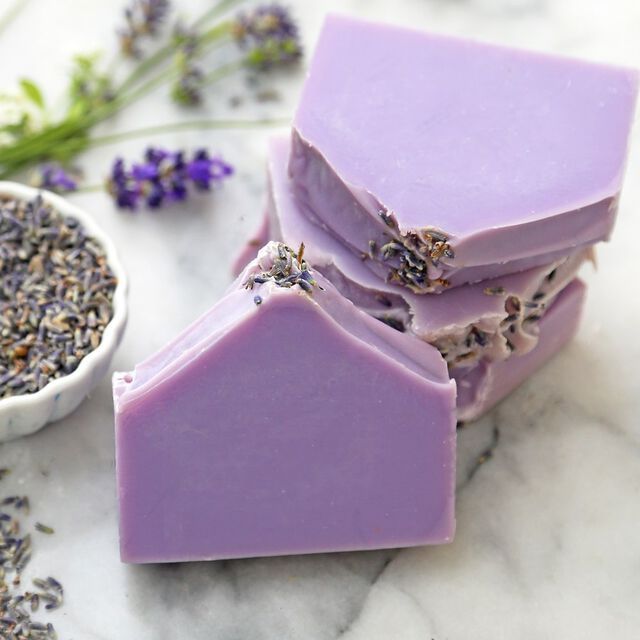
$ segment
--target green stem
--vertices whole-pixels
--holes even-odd
[[[174,77],[179,76],[179,71],[170,67],[155,76],[129,94],[119,97],[115,102],[117,105],[116,109],[109,114],[110,115],[130,105]],[[209,85],[216,81],[221,79],[240,69],[243,63],[241,59],[220,66],[208,74],[204,79],[204,85]]]
[[[151,56],[139,64],[136,68],[122,84],[116,89],[116,94],[120,95],[135,85],[139,80],[150,72],[155,67],[170,57],[176,50],[175,44],[166,45]],[[225,40],[224,36],[228,35],[229,29],[228,23],[223,23],[207,32],[200,38],[199,43],[204,45],[217,44],[223,44]]]
[[[178,73],[175,69],[169,68],[158,74],[134,90],[129,95],[125,94],[118,97],[115,101],[118,105],[116,110],[118,111],[145,96],[156,88],[160,86],[170,79]]]
[[[70,139],[62,140],[55,145],[56,153],[63,157],[77,154],[91,148],[113,144],[125,140],[187,130],[242,129],[256,128],[265,126],[270,127],[284,126],[290,121],[287,117],[277,119],[239,120],[197,120],[146,127],[84,140]],[[0,163],[7,169],[0,173],[0,178],[3,179],[32,164],[39,159],[37,155],[30,153],[11,160],[8,169],[4,162]]]
[[[71,121],[53,125],[42,131],[22,139],[10,147],[0,151],[0,166],[8,164],[34,154],[43,148],[48,148],[47,146],[69,136],[80,134],[83,128],[78,121]]]
[[[225,64],[215,69],[205,76],[203,83],[206,87],[207,86],[225,77],[242,68],[245,59],[240,59]]]
[[[240,4],[246,0],[221,0],[218,4],[214,6],[197,19],[193,25],[193,29],[200,27],[235,5]]]
[[[206,46],[215,43],[226,43],[231,37],[231,22],[225,21],[206,31],[198,38],[198,45]],[[209,49],[204,50],[198,53],[203,53]]]
[[[94,143],[87,137],[92,127],[114,115],[121,110],[135,102],[178,74],[177,70],[173,68],[165,69],[139,86],[135,87],[138,81],[175,51],[173,43],[162,48],[138,66],[117,90],[117,98],[87,114],[49,126],[45,130],[24,138],[11,147],[0,150],[0,165],[1,177],[6,177],[33,163],[49,158],[67,160],[72,156],[81,152]],[[226,21],[212,27],[201,36],[201,43],[204,47],[200,54],[214,46],[224,43],[231,34],[231,21]],[[244,60],[240,59],[221,66],[211,72],[205,77],[204,84],[208,85],[231,74],[242,66]],[[223,0],[197,20],[194,26],[202,25],[243,0]],[[202,121],[198,123],[204,128],[217,128],[225,125]],[[171,130],[172,124],[165,128],[151,127],[151,133]],[[191,128],[191,123],[178,123],[177,129]],[[18,9],[28,0],[20,0],[15,4]],[[279,121],[263,121],[262,124],[278,124]],[[253,126],[248,124],[239,126]]]
[[[169,57],[176,47],[171,43],[164,46],[158,50],[139,64],[136,67],[116,90],[116,93],[119,94],[125,91],[135,84],[139,79],[145,75],[158,64],[162,62]]]
[[[13,146],[0,151],[0,165],[4,170],[3,175],[14,173],[31,162],[35,162],[48,155],[62,157],[70,152],[79,153],[88,145],[87,135],[90,129],[146,95],[178,73],[173,69],[167,69],[145,83],[128,95],[120,96],[113,101],[97,109],[92,113],[77,119],[60,123],[22,140]],[[230,74],[242,66],[242,59],[217,67],[205,79],[205,84],[210,84]],[[56,153],[50,154],[51,148]]]
[[[90,185],[78,187],[75,191],[68,193],[64,195],[70,195],[74,193],[87,193],[101,191],[105,188],[105,184],[93,184],[95,185]]]
[[[158,65],[168,59],[177,49],[176,45],[172,41],[159,49],[153,54],[141,62],[130,74],[117,89],[117,94],[125,91],[134,85],[139,80]],[[226,21],[213,27],[204,33],[199,39],[198,44],[209,44],[229,34],[231,26],[231,21]],[[203,24],[208,21],[222,11],[221,5],[229,6],[244,0],[228,0],[214,7],[195,23],[194,28]]]
[[[201,120],[189,121],[145,127],[124,132],[92,138],[89,142],[89,147],[92,148],[98,146],[107,145],[134,138],[186,130],[209,129],[240,129],[255,128],[263,126],[281,126],[286,125],[290,120],[286,118],[278,118],[274,119],[240,120],[228,119],[230,120]]]

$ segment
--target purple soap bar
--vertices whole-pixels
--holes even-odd
[[[636,71],[434,35],[331,15],[323,26],[295,118],[289,169],[303,213],[365,259],[368,267],[390,282],[424,293],[546,264],[573,250],[607,238],[611,232],[621,187],[638,83]]]
[[[161,351],[128,373],[115,373],[116,451],[122,561],[129,562],[165,562],[409,546],[451,541],[454,529],[455,387],[437,350],[412,336],[402,334],[362,313],[281,243],[269,243],[217,304]]]
[[[555,356],[577,331],[587,288],[581,280],[575,278],[557,297],[539,323],[539,335],[536,346],[530,351],[522,355],[515,354],[507,360],[499,361],[490,361],[484,360],[476,367],[469,369],[453,369],[452,374],[458,385],[458,418],[463,421],[475,419],[494,406],[521,384],[544,364]]]
[[[539,337],[540,321],[556,297],[574,277],[581,264],[591,256],[591,249],[579,250],[551,264],[472,285],[461,286],[437,296],[416,295],[406,288],[399,289],[377,277],[362,261],[328,233],[310,222],[294,198],[286,170],[289,149],[287,137],[276,137],[270,141],[268,153],[269,195],[267,214],[254,240],[247,247],[240,258],[246,258],[260,238],[270,237],[282,240],[292,247],[307,242],[307,259],[348,298],[362,310],[401,331],[413,334],[437,347],[449,366],[451,376],[467,382],[464,406],[461,393],[458,398],[459,418],[469,419],[478,417],[509,392],[510,387],[505,379],[503,392],[496,376],[488,380],[494,370],[490,364],[526,354],[536,347]],[[475,393],[476,386],[491,389],[491,393]],[[514,361],[514,370],[526,370]]]
[[[328,233],[310,222],[294,197],[286,169],[288,147],[287,138],[279,137],[270,140],[268,154],[269,187],[268,221],[262,223],[261,233],[283,241],[293,247],[304,241],[309,247],[307,255],[310,262],[359,308],[403,331],[407,331],[436,346],[451,367],[469,368],[483,359],[491,361],[507,359],[512,353],[524,354],[535,346],[538,334],[538,321],[554,298],[574,277],[578,269],[591,254],[592,248],[579,250],[550,264],[490,280],[458,287],[437,296],[417,295],[406,288],[398,288],[380,279],[357,257]]]

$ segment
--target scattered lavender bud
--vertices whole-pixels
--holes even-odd
[[[39,611],[41,602],[45,603],[45,610],[58,609],[63,603],[64,590],[59,581],[51,577],[44,580],[34,578],[33,583],[39,592],[23,591],[21,587],[21,574],[31,559],[32,549],[32,540],[30,535],[20,536],[21,522],[16,518],[3,514],[0,518],[0,638],[11,640],[53,640],[57,637],[53,624],[36,621],[31,616]],[[1,502],[15,506],[19,504],[28,504],[27,497],[10,496]]]
[[[40,532],[45,534],[50,535],[54,534],[54,529],[50,527],[39,522],[38,521],[35,525],[35,529]]]

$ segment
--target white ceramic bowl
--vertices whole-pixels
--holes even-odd
[[[49,422],[59,420],[75,410],[82,401],[105,375],[109,369],[113,355],[121,340],[125,328],[127,315],[126,301],[127,283],[126,274],[119,260],[113,243],[96,224],[92,217],[63,198],[55,194],[16,183],[0,181],[0,196],[7,196],[19,199],[30,200],[39,195],[65,216],[71,216],[79,220],[89,235],[97,239],[104,248],[108,263],[118,280],[113,301],[113,317],[105,328],[102,339],[98,347],[83,358],[75,371],[52,381],[35,393],[0,399],[0,442],[9,440],[35,432]]]

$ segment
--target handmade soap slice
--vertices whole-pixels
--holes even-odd
[[[403,331],[408,331],[438,347],[450,365],[468,367],[483,357],[501,361],[515,351],[523,353],[533,348],[537,337],[537,323],[554,297],[572,280],[582,263],[591,256],[591,249],[581,249],[549,264],[506,276],[458,287],[437,296],[419,296],[405,288],[399,289],[377,277],[362,261],[329,234],[310,222],[295,199],[285,168],[288,155],[288,145],[285,137],[271,139],[269,146],[269,200],[267,210],[267,223],[263,223],[260,233],[279,239],[293,246],[306,241],[309,245],[308,258],[340,291],[361,309]]]
[[[290,181],[287,175],[288,141],[284,136],[270,140],[268,151],[269,195],[267,220],[261,224],[259,235],[267,235],[295,246],[305,241],[309,246],[307,259],[359,308],[401,330],[409,332],[437,346],[451,367],[471,367],[481,359],[504,360],[514,353],[522,354],[532,349],[537,341],[538,321],[554,298],[574,277],[581,264],[591,256],[591,249],[581,249],[550,264],[479,283],[461,286],[437,296],[417,295],[405,288],[399,289],[377,277],[363,262],[328,233],[310,222],[293,195]]]
[[[622,181],[638,83],[636,71],[445,37],[330,15],[323,27],[295,117],[289,169],[303,212],[364,259],[367,266],[391,282],[423,294],[548,263],[577,248],[608,238],[614,221]]]
[[[452,370],[452,376],[457,381],[458,395],[458,418],[463,421],[476,419],[495,405],[520,385],[542,366],[554,357],[575,334],[579,324],[587,286],[580,280],[575,278],[558,296],[539,323],[539,335],[535,348],[524,354],[515,354],[507,360],[497,361],[482,360],[477,367],[469,369],[456,368]]]
[[[300,211],[300,206],[294,198],[286,170],[288,154],[288,139],[281,136],[270,140],[268,151],[269,197],[266,215],[256,236],[243,251],[239,260],[256,253],[255,245],[266,237],[281,239],[293,247],[307,241],[309,248],[306,254],[309,261],[361,310],[403,332],[410,333],[436,346],[446,360],[452,377],[466,382],[466,398],[474,397],[479,401],[465,408],[461,393],[458,397],[459,418],[467,420],[478,417],[506,395],[511,388],[505,381],[503,393],[497,384],[498,376],[487,382],[493,371],[490,364],[526,354],[535,348],[539,338],[540,322],[556,297],[575,276],[582,263],[591,257],[591,249],[577,250],[568,257],[537,268],[472,285],[461,286],[437,296],[422,296],[384,282],[363,265],[362,261],[325,231],[311,223]],[[476,393],[477,386],[493,389],[492,393]],[[523,368],[514,361],[514,372]]]
[[[319,274],[312,274],[302,257],[280,243],[271,243],[261,251],[219,303],[168,346],[129,373],[115,373],[116,449],[122,560],[128,562],[162,562],[380,548],[449,542],[454,533],[455,383],[448,380],[446,365],[436,349],[413,337],[399,333],[359,311]]]

